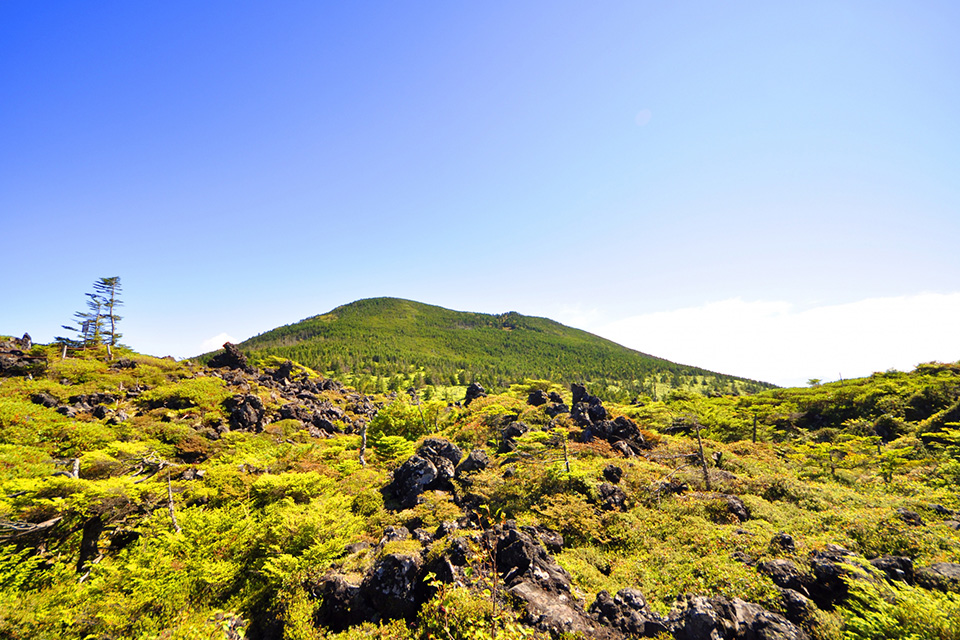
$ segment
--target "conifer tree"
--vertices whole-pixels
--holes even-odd
[[[94,292],[85,294],[87,298],[87,312],[79,311],[74,314],[76,326],[70,325],[62,325],[63,328],[74,333],[72,337],[59,336],[54,339],[64,345],[64,356],[67,347],[82,348],[106,344],[109,358],[113,358],[111,347],[116,345],[121,336],[116,327],[121,318],[114,310],[123,303],[119,298],[120,290],[119,277],[102,278],[94,283]],[[109,321],[109,329],[105,326]]]
[[[108,347],[115,347],[122,336],[117,330],[117,323],[123,318],[116,313],[116,309],[124,304],[119,298],[121,291],[120,278],[117,276],[100,278],[94,285],[95,294],[102,301],[103,313],[109,326],[109,331],[105,331],[105,341]]]

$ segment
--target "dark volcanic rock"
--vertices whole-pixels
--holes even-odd
[[[31,395],[31,401],[36,404],[49,408],[54,408],[58,406],[59,402],[55,397],[48,393],[44,392],[39,392]]]
[[[796,550],[796,545],[793,537],[786,533],[781,531],[776,534],[770,541],[770,545],[772,548],[780,550],[787,553],[794,553]]]
[[[743,501],[739,497],[731,495],[724,495],[723,497],[727,504],[729,513],[735,517],[740,522],[744,522],[750,518],[750,513]]]
[[[489,457],[485,450],[478,448],[471,451],[456,468],[455,472],[455,476],[459,479],[468,474],[486,469],[489,465]]]
[[[609,483],[617,484],[622,479],[623,473],[623,469],[613,464],[608,464],[602,471],[603,476]]]
[[[417,504],[420,496],[438,477],[437,467],[430,460],[414,454],[394,472],[393,480],[390,485],[390,489],[403,508],[411,508]]]
[[[441,458],[448,460],[454,466],[460,463],[463,456],[462,452],[456,445],[445,439],[434,437],[430,437],[425,440],[417,451],[417,455],[427,458],[435,462]]]
[[[372,618],[376,614],[373,610],[366,606],[362,599],[360,587],[347,581],[344,576],[337,574],[328,574],[320,579],[312,591],[313,596],[320,599],[320,605],[314,615],[314,625],[325,627],[336,632],[342,631],[351,626]]]
[[[928,589],[937,589],[943,591],[960,591],[960,564],[943,562],[944,563],[938,563],[919,569],[915,573],[915,580],[918,585]]]
[[[904,508],[897,508],[896,511],[901,520],[902,520],[909,525],[914,526],[923,526],[924,522],[920,515],[913,511],[908,510]]]
[[[820,608],[831,609],[846,599],[849,593],[848,581],[860,579],[874,579],[857,565],[854,553],[836,545],[827,545],[825,549],[812,552],[810,556],[810,563],[814,577],[814,581],[809,588],[810,595]]]
[[[417,596],[422,562],[421,557],[401,554],[388,554],[379,560],[360,585],[360,592],[365,601],[385,619],[413,619],[420,607]]]
[[[650,610],[641,592],[635,589],[622,589],[614,598],[606,591],[600,591],[588,611],[602,624],[614,628],[622,633],[632,636],[650,637],[668,631],[667,621],[657,614]]]
[[[474,382],[467,387],[464,401],[464,405],[468,406],[472,401],[482,397],[486,397],[487,395],[484,388],[480,383]]]
[[[216,355],[210,359],[209,364],[210,368],[217,368],[238,369],[248,373],[253,373],[254,369],[249,364],[246,357],[235,344],[228,342],[223,345],[224,352]]]
[[[794,563],[789,560],[783,559],[774,559],[760,563],[757,568],[760,572],[770,577],[774,584],[782,588],[792,590],[806,594],[808,593],[808,586],[813,583],[813,576],[800,571]]]
[[[259,397],[253,394],[239,394],[227,399],[223,404],[230,413],[230,421],[235,429],[247,431],[261,431],[264,423],[265,409],[263,402]]]
[[[599,484],[598,491],[600,498],[599,503],[602,509],[606,511],[626,511],[627,494],[621,488],[609,482]]]
[[[911,584],[914,582],[914,569],[912,560],[910,558],[901,556],[883,556],[869,560],[870,564],[882,572],[888,580],[905,582]]]
[[[779,614],[773,613],[756,604],[735,598],[692,596],[688,595],[685,599],[671,615],[674,636],[679,640],[806,640],[808,636],[803,630]]]
[[[271,374],[273,378],[278,381],[291,379],[291,377],[294,367],[292,361],[287,360]]]
[[[539,389],[535,389],[530,392],[527,399],[527,403],[533,406],[539,406],[549,403],[549,398],[547,393]]]
[[[516,438],[528,432],[530,428],[525,422],[514,421],[507,425],[501,433],[501,441],[498,453],[508,453],[516,450]]]

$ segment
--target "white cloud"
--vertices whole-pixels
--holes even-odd
[[[632,348],[677,362],[788,386],[803,385],[810,378],[829,380],[858,377],[889,369],[909,370],[923,361],[960,361],[960,293],[942,294],[925,293],[911,296],[866,299],[852,303],[800,309],[786,301],[747,302],[739,298],[709,303],[701,306],[635,316],[595,327],[591,331]]]
[[[216,350],[221,349],[225,342],[236,342],[236,339],[224,332],[203,341],[200,346],[200,353],[204,353]]]

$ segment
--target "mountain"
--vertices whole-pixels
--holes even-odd
[[[268,331],[241,343],[241,349],[252,356],[275,356],[291,359],[368,391],[427,386],[463,385],[476,381],[496,390],[525,379],[546,378],[559,383],[585,382],[593,394],[623,400],[646,394],[654,398],[671,389],[686,388],[705,393],[750,393],[774,386],[768,384],[683,365],[635,351],[595,335],[547,319],[510,312],[497,315],[456,311],[407,300],[385,297],[356,301],[323,314]]]

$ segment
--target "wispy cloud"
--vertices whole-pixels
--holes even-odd
[[[200,346],[202,354],[203,353],[216,350],[221,348],[225,342],[236,342],[235,338],[224,332],[222,332],[206,340],[204,340]]]
[[[709,303],[701,306],[636,316],[593,327],[593,331],[627,346],[670,360],[784,385],[800,385],[810,378],[834,380],[840,377],[856,377],[893,368],[907,371],[923,361],[960,361],[960,293],[942,294],[924,293],[919,295],[868,299],[845,304],[799,308],[786,301],[745,301],[738,298]]]

